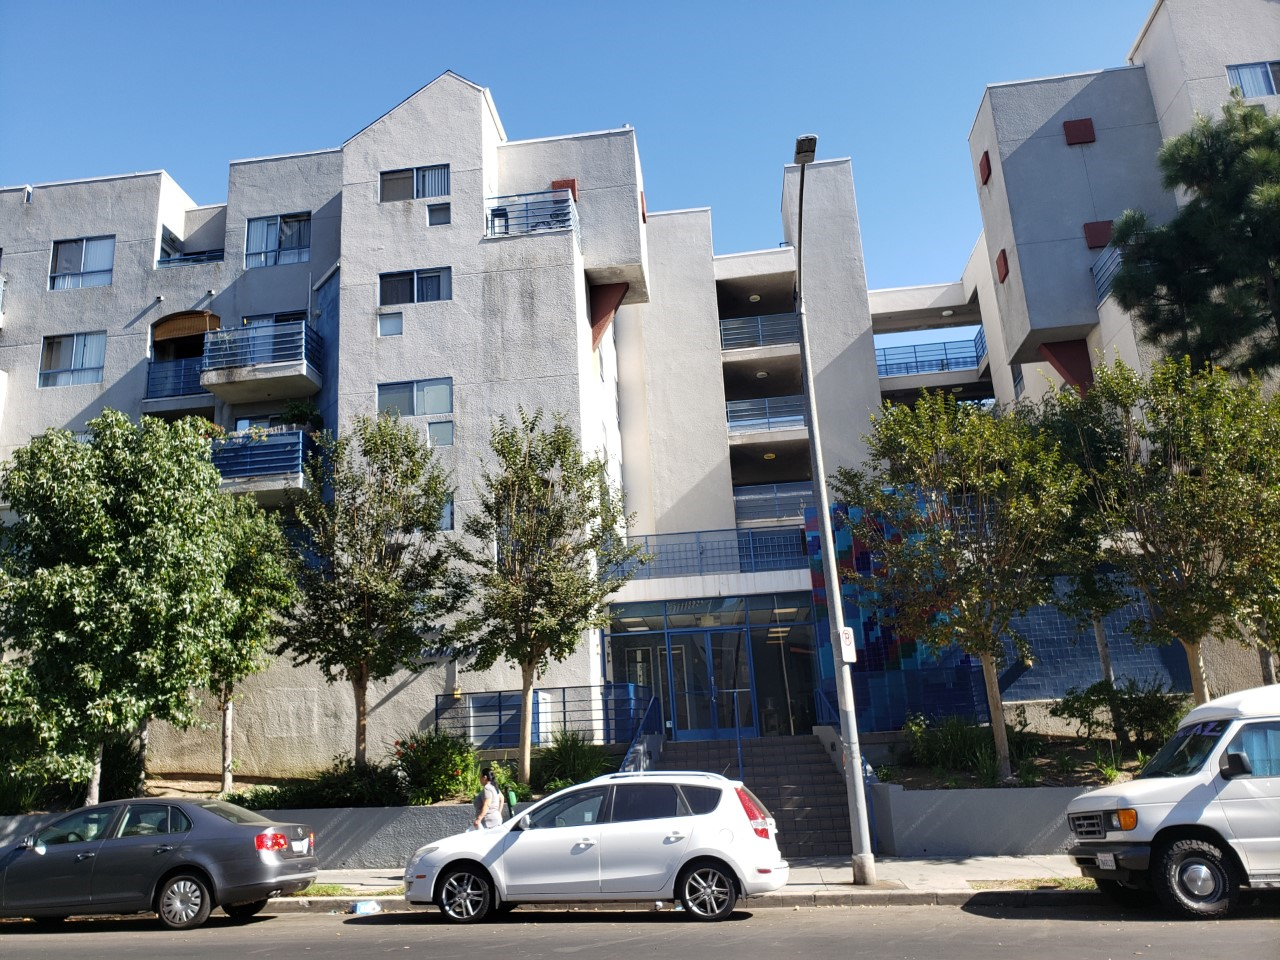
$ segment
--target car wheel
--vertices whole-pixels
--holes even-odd
[[[1233,868],[1216,845],[1203,840],[1185,839],[1165,845],[1157,851],[1153,868],[1153,884],[1160,902],[1167,908],[1184,916],[1196,918],[1213,918],[1226,916],[1238,900],[1238,883]]]
[[[247,903],[229,904],[222,905],[223,911],[231,918],[237,920],[247,920],[262,911],[268,903],[267,899]]]
[[[473,867],[460,867],[448,871],[442,877],[436,902],[441,912],[448,921],[456,923],[470,923],[482,921],[489,913],[493,900],[493,892],[489,877]]]
[[[688,914],[699,920],[716,921],[724,919],[732,912],[737,900],[736,884],[732,875],[720,865],[703,863],[686,869],[681,875],[677,883],[676,892]]]
[[[165,880],[162,884],[156,898],[156,911],[162,924],[170,929],[179,930],[191,929],[204,923],[212,909],[210,894],[204,881],[192,874],[178,874]]]
[[[1151,890],[1144,887],[1109,879],[1095,879],[1095,883],[1099,891],[1110,901],[1120,906],[1129,907],[1150,906],[1154,900],[1154,894]]]

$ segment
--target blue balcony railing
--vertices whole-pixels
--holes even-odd
[[[911,375],[977,368],[986,351],[985,336],[981,328],[972,340],[959,340],[877,348],[876,355],[878,376],[883,377]]]
[[[262,434],[255,431],[214,441],[212,460],[224,479],[238,479],[297,474],[301,473],[306,459],[315,453],[317,449],[311,437],[300,431],[288,431]]]
[[[725,350],[785,344],[798,344],[800,340],[800,326],[798,314],[792,313],[762,316],[726,319],[720,321],[721,348]]]
[[[811,482],[742,486],[734,488],[735,519],[739,523],[764,520],[802,519],[804,507],[814,505],[814,488]]]
[[[306,362],[318,368],[322,366],[323,339],[305,320],[256,324],[234,329],[211,331],[205,334],[204,358],[206,370],[222,369],[282,362]]]
[[[557,731],[568,729],[582,732],[593,742],[608,744],[632,744],[645,724],[647,712],[654,698],[651,688],[635,684],[607,682],[599,686],[537,688],[533,689],[532,745],[547,745]],[[469,741],[482,749],[514,748],[519,745],[522,699],[521,690],[465,693],[456,698],[452,694],[437,695],[435,703],[435,729]]]
[[[791,396],[752,400],[729,401],[725,404],[729,433],[792,428],[806,425],[804,396]]]
[[[1123,259],[1123,249],[1113,246],[1107,246],[1091,266],[1091,274],[1093,278],[1099,304],[1109,295],[1114,277],[1122,265]]]
[[[974,338],[974,348],[977,359],[977,365],[980,366],[983,360],[988,354],[988,348],[984,328],[980,327]]]
[[[486,237],[517,235],[570,228],[577,229],[577,215],[572,193],[568,188],[535,193],[501,196],[486,199]]]
[[[207,394],[200,382],[200,373],[203,367],[203,356],[167,361],[151,361],[148,366],[146,399],[155,399],[203,394]]]
[[[224,258],[224,249],[213,250],[174,255],[157,260],[157,267],[168,267],[192,264],[198,264],[216,262],[222,262]]]
[[[651,579],[733,573],[750,573],[805,568],[808,564],[803,528],[797,526],[747,530],[721,530],[649,535],[629,538],[629,544],[638,545],[650,559],[645,565],[635,565],[634,574],[638,579]]]

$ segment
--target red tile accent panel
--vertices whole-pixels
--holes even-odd
[[[1096,142],[1096,136],[1091,117],[1064,121],[1063,127],[1067,145],[1075,145]]]
[[[589,288],[590,310],[590,320],[592,335],[592,349],[597,348],[614,317],[617,309],[629,288],[629,284],[624,282],[610,284],[594,285]]]
[[[572,197],[576,204],[578,200],[578,185],[576,178],[552,180],[550,189],[554,190],[567,189],[571,192]]]
[[[1088,222],[1083,225],[1084,236],[1089,249],[1097,249],[1105,247],[1110,243],[1113,230],[1113,220],[1108,220]]]
[[[1001,249],[996,257],[995,264],[999,283],[1004,283],[1007,278],[1009,271],[1008,260],[1006,250]]]
[[[981,156],[979,164],[979,169],[981,184],[986,185],[990,178],[992,170],[991,163],[988,151],[984,151]]]
[[[1077,340],[1043,343],[1038,346],[1038,352],[1068,384],[1083,392],[1088,390],[1093,384],[1093,373],[1086,340]]]

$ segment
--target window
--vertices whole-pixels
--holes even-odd
[[[38,387],[49,387],[101,383],[103,379],[106,335],[104,331],[99,332],[47,337],[43,341],[38,382]]]
[[[1273,95],[1280,91],[1280,60],[1275,61],[1229,66],[1227,72],[1230,85],[1241,90],[1243,97],[1249,98]]]
[[[58,290],[110,285],[112,280],[115,238],[111,236],[60,241],[54,242],[50,273],[50,290]]]
[[[441,531],[452,531],[454,528],[454,502],[451,496],[448,501],[443,505],[438,528]]]
[[[450,195],[450,182],[449,165],[443,164],[385,172],[381,174],[381,202],[448,196]]]
[[[380,413],[395,414],[402,416],[426,416],[452,413],[452,378],[438,378],[425,380],[378,385],[378,409]]]
[[[403,332],[403,313],[386,313],[378,315],[378,337],[402,336]]]
[[[428,226],[446,225],[451,222],[451,211],[450,204],[446,203],[432,204],[427,207]]]
[[[1227,753],[1234,752],[1244,753],[1249,759],[1253,777],[1280,777],[1280,721],[1266,721],[1246,725],[1237,734],[1227,748]]]
[[[180,809],[164,804],[141,803],[129,805],[117,834],[118,837],[149,836],[189,832],[192,828],[191,822]]]
[[[611,822],[621,822],[687,816],[689,812],[675,786],[671,784],[636,784],[619,784],[615,789],[611,818]]]
[[[100,839],[118,811],[118,807],[99,807],[80,811],[58,821],[35,834],[36,843],[48,846],[59,844],[84,842]]]
[[[541,829],[563,827],[585,827],[599,822],[605,791],[603,787],[596,787],[571,792],[544,805],[530,819],[530,829]]]
[[[409,303],[451,300],[451,268],[445,267],[436,269],[380,274],[380,305],[387,306]]]
[[[452,420],[432,422],[428,424],[428,439],[432,447],[452,446],[454,442],[454,426]]]
[[[245,262],[246,269],[258,267],[308,262],[311,226],[309,213],[296,214],[250,219],[247,228]]]

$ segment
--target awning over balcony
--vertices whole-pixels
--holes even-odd
[[[220,329],[220,317],[207,310],[189,310],[168,315],[152,326],[152,340],[156,342],[194,335],[202,335],[207,332]]]

